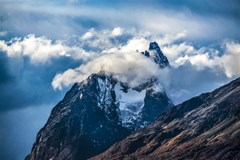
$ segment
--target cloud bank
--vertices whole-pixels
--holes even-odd
[[[240,65],[239,61],[240,59],[240,44],[236,42],[230,41],[224,41],[220,49],[212,48],[207,48],[203,47],[199,49],[194,48],[194,46],[187,44],[184,42],[177,45],[176,44],[168,46],[163,47],[163,51],[169,58],[172,63],[172,65],[176,68],[180,67],[188,63],[192,66],[196,68],[197,71],[203,70],[207,68],[212,70],[216,72],[216,74],[222,72],[228,77],[231,78],[235,76],[240,76],[240,69],[239,71]]]
[[[69,69],[63,73],[60,73],[56,75],[52,83],[53,89],[63,89],[61,88],[74,84],[72,83],[80,82],[84,80],[93,73],[97,73],[103,70],[107,74],[111,75],[122,82],[127,83],[131,86],[136,86],[148,80],[156,75],[159,71],[158,65],[151,60],[144,57],[141,53],[137,52],[124,53],[123,51],[118,53],[107,53],[77,68],[73,69]]]
[[[22,39],[20,38],[15,38],[8,42],[4,41],[5,40],[0,40],[0,49],[1,51],[6,53],[10,57],[28,57],[33,64],[44,63],[49,62],[51,59],[65,56],[66,57],[70,57],[74,59],[82,60],[86,60],[90,58],[91,57],[91,53],[86,51],[81,48],[72,46],[70,47],[66,45],[65,45],[60,41],[53,42],[52,40],[48,39],[45,37],[37,37],[34,35],[28,35]]]
[[[119,80],[123,82],[128,83],[133,86],[135,86],[153,77],[158,77],[159,79],[165,86],[174,101],[178,103],[199,93],[209,91],[205,88],[212,89],[225,83],[228,79],[232,79],[240,75],[239,67],[240,55],[240,43],[228,40],[222,42],[219,47],[209,46],[196,47],[189,42],[184,41],[185,34],[184,32],[176,35],[170,35],[155,37],[150,34],[144,34],[136,36],[132,36],[126,43],[120,44],[116,43],[116,48],[110,40],[105,46],[96,39],[95,44],[102,44],[101,47],[106,48],[99,51],[99,55],[76,68],[72,68],[56,75],[52,82],[52,85],[55,90],[70,86],[74,83],[83,81],[84,80],[93,73],[97,73],[101,71],[105,71],[105,73],[112,75]],[[159,70],[158,66],[148,58],[139,53],[147,49],[150,42],[150,40],[154,37],[161,45],[162,50],[169,59],[171,68],[163,70]],[[94,34],[104,39],[109,39],[109,35],[98,33],[94,30]],[[90,35],[88,31],[82,36]],[[186,79],[182,77],[186,74]],[[87,37],[91,40],[90,36]],[[202,80],[204,77],[205,81]]]
[[[180,97],[189,92],[189,96],[176,101],[176,103],[191,97],[193,92],[190,86],[195,87],[186,83],[179,85],[179,82],[174,79],[180,79],[182,75],[194,74],[189,79],[193,79],[197,81],[206,75],[211,79],[217,83],[215,87],[235,77],[240,76],[239,66],[240,56],[240,44],[236,41],[226,40],[217,46],[212,45],[197,47],[192,43],[185,40],[188,34],[184,31],[177,34],[168,34],[164,36],[152,34],[148,32],[141,32],[141,30],[132,29],[128,30],[121,27],[116,27],[112,29],[97,30],[93,27],[80,36],[76,36],[70,37],[64,40],[52,40],[42,36],[38,37],[34,35],[29,35],[23,38],[14,38],[9,41],[0,40],[0,49],[2,56],[6,56],[18,66],[18,71],[14,70],[12,66],[7,73],[4,68],[2,72],[5,78],[16,78],[16,73],[20,73],[27,65],[40,67],[47,64],[56,66],[51,73],[52,77],[48,78],[53,80],[51,83],[54,90],[69,88],[74,83],[83,81],[92,74],[104,71],[108,74],[113,76],[123,82],[128,83],[133,87],[153,77],[158,77],[168,90],[172,90],[174,87],[184,93],[177,96]],[[162,50],[170,61],[171,69],[159,70],[157,65],[139,52],[147,50],[151,40],[155,40],[159,43]],[[56,63],[68,58],[70,64],[60,69]],[[205,90],[199,90],[193,93],[198,93],[206,91],[207,87],[203,87]],[[193,83],[186,79],[185,82]],[[25,63],[29,60],[30,64]],[[177,97],[172,96],[173,100]],[[202,83],[206,85],[207,81]],[[14,71],[14,76],[11,76]],[[179,75],[180,77],[174,76]]]
[[[188,39],[193,40],[213,41],[226,38],[239,38],[238,26],[240,24],[238,11],[239,9],[239,2],[236,0],[232,0],[228,1],[228,4],[214,0],[213,1],[195,2],[185,0],[180,3],[176,1],[167,2],[163,1],[156,1],[152,0],[148,1],[126,1],[119,3],[119,1],[96,1],[92,0],[82,1],[75,1],[69,4],[70,1],[47,1],[45,0],[38,2],[32,0],[18,2],[12,1],[4,1],[0,7],[0,14],[8,17],[0,27],[4,30],[8,30],[25,35],[33,33],[38,35],[49,36],[52,38],[62,38],[68,35],[80,35],[90,28],[94,27],[95,28],[100,29],[118,26],[129,28],[133,27],[143,31],[147,31],[158,34],[176,34],[185,30],[188,34]]]

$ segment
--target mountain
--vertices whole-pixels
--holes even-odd
[[[149,48],[148,51],[143,52],[141,53],[147,57],[149,57],[157,63],[160,67],[161,68],[168,67],[170,66],[169,62],[167,58],[163,53],[160,48],[157,42],[150,42]]]
[[[98,160],[104,159],[105,160],[129,159],[133,160],[138,159],[167,159],[171,160],[173,159],[177,160],[184,159],[205,159],[218,160],[223,159],[240,160],[240,77],[232,82],[209,93],[202,94],[172,108],[160,116],[154,123],[143,129],[133,134],[132,134],[122,141],[115,144],[105,152],[91,159]]]
[[[84,81],[79,83],[74,84],[72,88],[68,91],[62,101],[59,102],[53,109],[47,122],[37,135],[37,137],[31,152],[26,158],[26,160],[79,160],[88,158],[96,155],[104,151],[116,142],[123,139],[133,132],[151,123],[163,112],[172,106],[172,102],[167,96],[163,88],[161,88],[158,82],[154,77],[136,87],[132,88],[127,84],[119,81],[111,75],[107,75],[104,71],[99,72],[101,73],[93,74]],[[159,65],[159,69],[169,65],[156,42],[150,44],[149,48],[151,55],[145,57],[150,58]]]

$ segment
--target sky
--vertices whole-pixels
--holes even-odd
[[[240,24],[240,2],[236,0],[180,0],[127,0],[123,1],[117,0],[98,0],[41,0],[37,1],[29,0],[0,0],[0,129],[0,159],[18,160],[23,158],[29,153],[38,131],[46,122],[52,108],[59,102],[74,83],[82,81],[92,74],[104,69],[109,74],[113,74],[116,78],[133,86],[138,84],[153,76],[157,77],[174,103],[177,104],[201,93],[210,91],[240,76],[240,34],[239,30]],[[164,53],[168,58],[172,68],[159,70],[155,64],[137,52],[146,50],[151,41],[157,41]]]

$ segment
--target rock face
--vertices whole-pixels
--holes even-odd
[[[210,93],[206,93],[186,101],[181,104],[174,107],[160,116],[154,123],[143,129],[129,136],[121,142],[115,144],[109,149],[103,153],[91,159],[107,159],[111,160],[118,159],[165,159],[217,159],[215,160],[224,159],[240,160],[240,77],[238,79]]]
[[[80,83],[76,83],[67,93],[62,101],[61,101],[54,107],[48,120],[44,127],[39,131],[31,152],[26,158],[26,160],[79,160],[88,158],[96,155],[104,151],[117,141],[121,140],[131,133],[147,125],[155,120],[158,116],[172,105],[164,90],[158,84],[154,77],[147,82],[144,82],[140,85],[134,88],[130,88],[128,84],[124,84],[114,79],[111,75],[107,75],[103,72],[91,75],[88,79]],[[161,50],[157,45],[156,50]]]

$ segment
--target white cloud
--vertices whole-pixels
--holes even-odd
[[[8,42],[0,39],[0,51],[6,52],[9,57],[28,57],[33,64],[37,64],[50,62],[52,58],[65,57],[70,57],[73,59],[82,60],[86,61],[100,54],[108,53],[113,52],[128,52],[143,51],[147,49],[149,45],[151,39],[156,39],[161,45],[165,45],[171,43],[184,37],[185,33],[180,33],[176,35],[171,35],[169,34],[165,36],[157,35],[153,35],[148,32],[142,32],[141,30],[137,30],[133,28],[128,30],[120,27],[116,27],[112,29],[97,30],[93,28],[89,29],[86,33],[82,34],[82,36],[72,36],[73,39],[57,40],[54,41],[50,39],[43,36],[37,37],[33,34],[31,34],[23,38],[14,38]],[[129,37],[124,41],[120,40],[122,36]]]
[[[170,87],[178,88],[182,94],[189,93],[188,99],[193,95],[190,93],[200,93],[208,90],[195,89],[196,83],[201,83],[205,84],[212,80],[212,83],[217,80],[217,84],[222,84],[219,80],[232,78],[240,75],[239,69],[240,53],[240,44],[236,42],[226,41],[223,44],[221,50],[209,46],[197,48],[189,42],[183,41],[186,35],[186,31],[175,35],[168,34],[164,36],[156,34],[153,35],[149,32],[144,32],[136,29],[128,30],[124,28],[117,27],[112,29],[98,30],[93,28],[89,30],[81,36],[75,36],[73,40],[63,40],[53,41],[45,37],[38,37],[30,35],[22,39],[13,38],[10,42],[0,41],[0,50],[6,52],[9,57],[20,57],[24,56],[29,57],[33,64],[43,64],[50,61],[54,58],[71,56],[74,59],[80,59],[86,61],[77,68],[69,69],[56,75],[52,82],[53,89],[62,89],[76,82],[80,82],[84,80],[93,73],[97,73],[103,69],[108,74],[112,74],[122,82],[126,82],[133,86],[145,81],[153,76],[157,76],[160,80],[169,90],[173,90],[169,95],[181,97],[172,93],[177,92]],[[163,52],[168,58],[172,67],[169,71],[159,71],[157,65],[152,61],[138,53],[149,48],[149,44],[152,40],[156,40],[160,45]],[[184,79],[183,75],[191,74],[190,78]],[[121,37],[129,37],[124,41],[120,41]],[[202,82],[203,78],[207,80]],[[184,83],[179,81],[184,80]]]
[[[187,42],[184,42],[179,44],[165,45],[162,49],[163,53],[166,54],[166,55],[170,61],[171,62],[175,62],[176,59],[181,56],[186,55],[192,54],[197,51],[195,49],[192,45],[185,43]]]
[[[143,37],[136,37],[136,38],[134,37],[133,39],[129,40],[127,44],[122,46],[121,46],[120,50],[123,52],[131,52],[135,51],[134,52],[138,50],[139,51],[146,51],[144,50],[148,49],[150,41],[147,39]]]
[[[68,86],[74,84],[72,83],[80,82],[84,80],[93,73],[97,73],[103,70],[108,74],[110,74],[122,82],[128,83],[132,86],[135,86],[159,74],[159,66],[154,62],[150,59],[142,55],[140,52],[148,49],[150,41],[148,38],[152,36],[148,34],[141,34],[141,36],[135,32],[135,36],[132,38],[125,44],[118,43],[116,44],[111,43],[110,39],[112,36],[110,30],[106,30],[97,32],[96,30],[92,29],[87,32],[84,36],[90,32],[92,36],[93,34],[95,38],[88,41],[84,41],[83,47],[85,43],[90,45],[94,45],[96,47],[100,47],[100,54],[96,54],[97,56],[85,64],[80,65],[78,68],[73,69],[69,69],[62,73],[58,73],[52,81],[52,85],[54,89],[61,89]],[[104,40],[110,40],[107,44],[100,41]],[[130,33],[126,33],[122,32],[123,36]],[[117,28],[115,28],[111,31],[113,31]],[[160,37],[165,39],[165,37]]]
[[[154,76],[159,78],[159,79],[165,86],[169,96],[170,96],[176,104],[191,97],[210,90],[220,86],[229,79],[226,77],[230,69],[236,75],[240,75],[237,69],[232,67],[228,70],[225,70],[229,67],[228,62],[233,60],[231,59],[237,59],[239,52],[238,50],[239,44],[230,42],[224,44],[225,48],[223,51],[223,56],[219,56],[219,51],[213,48],[203,48],[197,49],[192,45],[186,42],[175,44],[174,41],[163,46],[167,52],[168,57],[173,51],[172,60],[172,68],[164,70],[159,70],[158,66],[151,60],[143,56],[138,52],[135,51],[140,48],[139,51],[143,51],[148,48],[149,43],[149,39],[145,37],[133,37],[124,45],[120,45],[117,47],[107,49],[102,51],[101,55],[84,64],[81,65],[77,68],[73,69],[69,69],[62,73],[58,73],[52,81],[52,85],[54,89],[60,89],[72,85],[73,83],[80,82],[84,80],[93,73],[97,73],[103,69],[107,74],[111,74],[116,78],[123,82],[126,82],[133,86],[143,82]],[[226,63],[226,66],[222,65]],[[165,37],[161,37],[160,39]]]
[[[170,44],[163,47],[163,52],[169,57],[172,68],[169,71],[168,77],[166,78],[167,80],[163,81],[170,97],[172,98],[175,103],[179,103],[194,96],[196,96],[201,93],[210,91],[226,83],[235,78],[240,76],[240,44],[236,42],[228,41],[222,43],[222,48],[218,49],[214,47],[202,47],[199,49],[197,49],[192,45],[186,42],[178,44]]]
[[[199,49],[197,49],[192,45],[185,42],[179,44],[175,44],[165,45],[162,50],[166,55],[169,59],[172,66],[176,68],[177,68],[184,65],[188,63],[190,64],[198,70],[202,70],[208,68],[217,72],[223,72],[227,77],[231,78],[235,76],[240,76],[240,44],[235,42],[227,41],[225,41],[222,46],[222,47],[221,51],[217,49],[213,48],[208,48],[203,47]]]
[[[149,33],[140,34],[136,31],[129,33],[122,32],[122,35],[128,34],[132,34],[132,38],[128,40],[125,44],[118,43],[114,44],[110,39],[112,38],[112,30],[104,30],[96,31],[95,29],[91,29],[82,36],[91,35],[89,39],[84,41],[83,42],[82,46],[87,45],[98,47],[99,52],[95,58],[85,64],[81,65],[77,68],[68,70],[62,73],[57,74],[52,83],[54,89],[60,89],[63,87],[71,85],[76,82],[82,81],[93,73],[97,73],[102,70],[106,71],[107,73],[115,75],[120,80],[124,82],[133,83],[130,85],[135,85],[141,81],[143,81],[154,75],[160,77],[160,80],[165,81],[170,81],[167,83],[171,83],[171,80],[165,80],[170,79],[167,74],[161,75],[159,76],[158,67],[151,61],[150,61],[140,54],[136,52],[137,50],[140,52],[148,49],[149,45],[151,39],[157,39],[164,53],[168,58],[172,67],[172,70],[177,70],[177,72],[183,72],[182,69],[188,67],[192,69],[191,72],[199,73],[206,70],[217,77],[219,75],[224,75],[230,78],[234,76],[240,75],[238,70],[239,50],[239,44],[230,42],[224,43],[223,54],[224,55],[220,56],[220,51],[214,48],[204,47],[197,49],[190,43],[182,40],[186,35],[186,32],[182,32],[178,34],[174,35],[159,36],[155,35],[154,36]],[[184,41],[179,44],[179,40]],[[199,77],[201,75],[195,75],[195,77]],[[170,69],[170,76],[172,71]],[[179,71],[178,68],[182,68]],[[178,41],[178,43],[174,42]]]
[[[89,31],[85,33],[82,37],[82,40],[86,40],[91,39],[94,35],[93,31],[95,30],[91,29]]]
[[[113,36],[116,37],[114,36],[119,36],[123,34],[123,29],[119,27],[117,27],[113,29],[112,32],[112,36]]]
[[[99,51],[106,49],[116,46],[118,44],[113,44],[112,39],[113,38],[117,38],[119,36],[122,34],[122,30],[121,29],[121,34],[120,33],[119,29],[115,30],[116,28],[112,29],[114,30],[107,29],[99,30],[95,30],[94,28],[90,28],[86,33],[81,36],[80,42],[80,46],[87,46],[91,48],[92,50],[94,49],[101,50]],[[114,31],[115,33],[112,32]]]
[[[158,65],[138,52],[118,52],[114,53],[107,53],[98,57],[91,61],[75,69],[70,69],[62,73],[57,74],[53,80],[52,85],[54,89],[61,89],[64,87],[71,85],[76,82],[80,82],[84,80],[93,73],[97,73],[103,70],[106,74],[113,75],[117,79],[125,83],[129,83],[130,86],[135,86],[139,84],[148,80],[154,76],[158,75],[159,73]]]
[[[23,57],[21,56],[29,57],[30,61],[34,64],[40,63],[44,63],[49,62],[50,59],[60,57],[72,57],[73,59],[86,60],[90,58],[91,58],[92,54],[86,51],[79,47],[71,46],[72,47],[65,45],[60,41],[53,42],[52,40],[48,39],[45,37],[35,37],[35,35],[29,35],[22,39],[15,39],[10,42],[9,43],[2,40],[0,42],[0,51],[6,52],[9,57]]]
[[[59,73],[55,76],[53,82],[52,80],[52,85],[54,89],[60,89],[60,90],[67,86],[74,84],[72,83],[80,82],[84,80],[84,78],[88,78],[84,75],[84,77],[81,77],[81,74],[75,70],[73,69],[69,69],[67,70],[63,73]]]
[[[200,70],[206,68],[206,67],[210,67],[211,68],[214,64],[214,60],[212,59],[210,59],[210,57],[208,53],[204,53],[206,54],[197,54],[192,56],[186,55],[182,57],[179,57],[175,62],[180,66],[184,65],[184,63],[189,62],[192,66],[196,67],[196,69]]]
[[[239,76],[240,76],[240,44],[238,43],[230,42],[226,42],[225,47],[226,45],[226,49],[225,53],[220,60],[225,70],[225,72],[228,77]]]
[[[155,41],[158,41],[159,45],[167,45],[171,44],[176,41],[181,40],[182,40],[187,37],[187,32],[184,30],[181,31],[181,32],[174,34],[176,33],[172,34],[163,34],[165,35],[160,37],[158,36],[154,36],[153,34],[153,38],[157,40]]]

